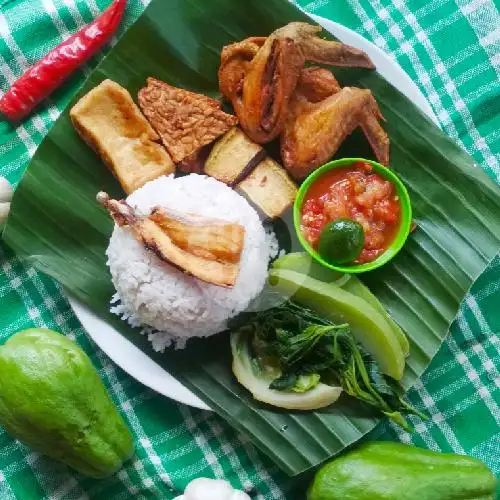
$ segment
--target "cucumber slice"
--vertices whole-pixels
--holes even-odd
[[[409,355],[410,345],[407,337],[401,328],[390,315],[384,307],[368,287],[361,282],[357,277],[351,275],[351,279],[346,282],[345,284],[341,285],[343,289],[358,297],[362,298],[383,315],[388,323],[391,327],[399,342],[406,358]]]

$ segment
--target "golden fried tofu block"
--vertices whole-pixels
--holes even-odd
[[[237,189],[241,192],[269,218],[274,219],[279,217],[294,203],[298,190],[296,185],[289,176],[285,169],[272,159],[268,158],[263,161],[252,171],[248,177],[237,185]]]
[[[118,180],[126,193],[130,193],[152,180],[162,175],[170,174],[175,171],[175,166],[168,153],[159,142],[160,138],[142,114],[126,89],[111,80],[105,80],[79,100],[70,111],[70,115],[75,128],[88,145],[97,152]]]
[[[162,141],[176,164],[181,163],[198,151],[202,147],[211,143],[224,134],[238,123],[237,118],[222,111],[220,102],[206,96],[175,87],[153,78],[147,78],[147,87],[140,89],[138,96],[139,104],[144,114],[161,137]]]
[[[241,179],[259,163],[262,161],[266,154],[265,150],[259,145],[248,138],[238,127],[234,127],[221,138],[218,141],[214,146],[205,164],[204,170],[206,174],[215,178],[231,186]]]

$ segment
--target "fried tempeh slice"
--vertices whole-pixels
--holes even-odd
[[[155,208],[149,218],[163,229],[177,246],[193,254],[209,260],[216,260],[224,262],[239,263],[243,248],[245,231],[242,225],[196,215],[184,214],[161,208]]]
[[[130,193],[146,183],[162,175],[170,174],[175,171],[175,166],[167,152],[159,142],[160,138],[142,114],[128,92],[118,84],[110,80],[105,80],[79,100],[69,112],[74,126],[79,134],[100,156],[118,180],[126,193]]]
[[[208,247],[211,251],[205,252],[203,257],[196,253],[190,253],[193,249],[187,243],[185,249],[178,246],[165,229],[151,218],[138,216],[130,205],[124,200],[112,200],[107,193],[100,192],[97,196],[97,201],[106,208],[117,225],[121,227],[129,227],[137,241],[163,261],[205,282],[219,286],[231,288],[235,284],[239,271],[239,259],[236,261],[240,231],[235,229],[235,235],[228,236],[227,224],[221,223],[220,227],[224,235],[224,241],[230,241],[233,245],[228,254],[232,255],[233,261],[227,260],[216,260],[214,251],[222,241],[219,237],[217,244],[210,241]],[[175,229],[171,229],[178,241],[184,240],[178,234],[181,228],[178,224]],[[208,245],[198,238],[199,248],[206,249]],[[164,221],[164,214],[158,212],[155,218]]]
[[[239,122],[235,116],[223,112],[219,102],[206,96],[177,88],[153,78],[148,78],[146,87],[139,91],[138,98],[140,107],[154,128],[159,134],[163,143],[172,157],[175,163],[180,163],[189,158],[204,146],[209,144],[232,128]]]
[[[234,127],[221,138],[214,146],[205,164],[205,173],[231,186],[243,178],[258,164],[263,160],[266,154],[265,150],[259,145],[248,138],[238,127]]]
[[[248,177],[238,184],[236,188],[240,191],[270,219],[274,219],[280,217],[294,202],[297,195],[297,187],[288,174],[285,169],[271,158],[266,158],[252,171]]]

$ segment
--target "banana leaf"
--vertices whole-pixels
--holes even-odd
[[[229,343],[226,335],[192,343],[185,352],[154,353],[144,338],[109,313],[108,305],[113,289],[105,262],[105,251],[112,228],[111,221],[95,201],[96,192],[105,190],[116,196],[122,196],[119,185],[100,161],[75,133],[66,112],[61,116],[37,151],[16,192],[4,238],[8,245],[37,268],[60,281],[69,293],[81,300],[119,329],[121,333],[165,367],[292,476],[303,472],[344,449],[375,426],[380,418],[354,401],[346,399],[323,411],[304,413],[285,412],[258,404],[234,380],[231,373]],[[405,248],[390,265],[362,277],[411,339],[411,351],[403,381],[404,388],[409,388],[424,371],[439,348],[466,292],[500,247],[500,190],[457,145],[424,116],[416,107],[375,72],[348,69],[335,72],[342,84],[370,88],[380,104],[392,145],[392,167],[406,183],[412,199],[418,230],[412,234]],[[232,0],[153,0],[144,14],[124,36],[85,84],[80,95],[107,77],[115,80],[135,94],[150,75],[170,83],[217,97],[217,72],[220,50],[224,45],[251,35],[265,35],[287,22],[308,19],[285,0],[258,0],[239,2]],[[362,135],[352,134],[337,156],[371,156]]]

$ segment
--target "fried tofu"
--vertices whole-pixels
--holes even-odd
[[[230,186],[232,186],[240,180],[244,178],[254,167],[262,161],[266,154],[265,150],[259,145],[248,138],[238,127],[234,127],[221,138],[214,146],[205,164],[205,173]]]
[[[148,78],[146,87],[140,90],[138,96],[139,104],[143,112],[160,136],[165,146],[176,164],[180,164],[204,146],[211,143],[235,126],[238,122],[236,117],[222,111],[220,102],[206,96],[175,87],[153,78]]]
[[[274,219],[279,217],[294,203],[298,190],[296,185],[289,176],[285,169],[272,159],[268,158],[263,161],[251,172],[249,176],[237,185],[237,189],[241,192],[270,219]]]
[[[142,114],[128,92],[118,84],[110,80],[105,80],[79,100],[70,111],[70,116],[76,130],[89,146],[100,155],[104,162],[118,180],[126,193],[131,193],[149,181],[153,180],[162,175],[170,174],[175,171],[175,165],[167,152],[159,142],[160,138]]]

